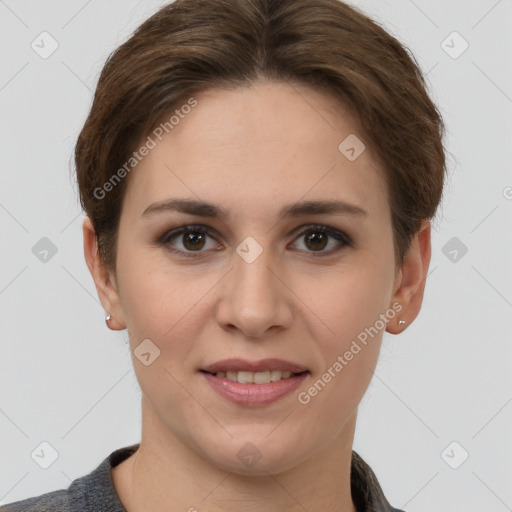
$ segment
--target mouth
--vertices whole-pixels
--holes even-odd
[[[218,378],[225,378],[233,382],[237,382],[243,384],[255,384],[259,385],[266,384],[296,377],[310,372],[306,371],[301,372],[295,372],[280,370],[268,370],[256,372],[244,371],[220,371],[213,373],[202,370],[200,371]]]
[[[238,359],[231,359],[218,362],[200,369],[199,372],[204,375],[205,379],[216,392],[223,397],[239,405],[250,406],[260,406],[268,404],[277,400],[297,389],[306,377],[310,374],[309,370],[298,364],[279,359],[267,359],[255,362]]]

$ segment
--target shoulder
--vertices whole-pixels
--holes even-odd
[[[358,512],[404,512],[403,510],[394,508],[387,500],[381,487],[376,475],[371,468],[357,452],[352,451],[351,480],[351,490],[354,502]]]
[[[0,507],[0,512],[68,512],[69,510],[68,499],[66,490],[57,490],[34,497],[11,503]]]
[[[111,469],[133,454],[138,449],[139,443],[130,446],[117,449],[107,457],[91,472],[72,481],[68,489],[57,490],[19,501],[0,506],[0,512],[126,512],[116,492],[111,475]]]

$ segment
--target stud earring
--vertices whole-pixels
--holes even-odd
[[[105,321],[107,322],[111,320],[112,318],[111,314],[109,314],[105,317]]]
[[[404,326],[406,323],[407,322],[403,320],[399,320],[399,322],[398,322],[400,327]]]

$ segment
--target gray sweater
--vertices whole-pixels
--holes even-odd
[[[133,454],[138,449],[139,443],[130,446],[121,448],[113,452],[106,458],[90,473],[74,480],[66,490],[58,490],[5,505],[0,508],[0,512],[127,512],[120,500],[114,487],[111,475],[111,469]],[[353,499],[358,512],[404,512],[392,507],[386,499],[374,473],[357,453],[353,450],[351,472],[351,490]]]

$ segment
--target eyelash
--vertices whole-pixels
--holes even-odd
[[[196,258],[201,257],[205,251],[184,251],[175,248],[169,245],[170,241],[185,233],[192,232],[199,233],[214,238],[212,234],[214,232],[209,227],[201,225],[186,225],[174,230],[165,232],[162,236],[158,237],[157,244],[164,246],[169,250],[181,256]],[[342,246],[326,251],[304,251],[309,253],[314,257],[320,257],[329,256],[337,252],[346,247],[353,247],[353,242],[350,236],[343,232],[331,227],[323,225],[316,224],[314,225],[309,225],[296,236],[295,240],[299,239],[309,233],[315,232],[325,234],[333,238],[342,244]]]

